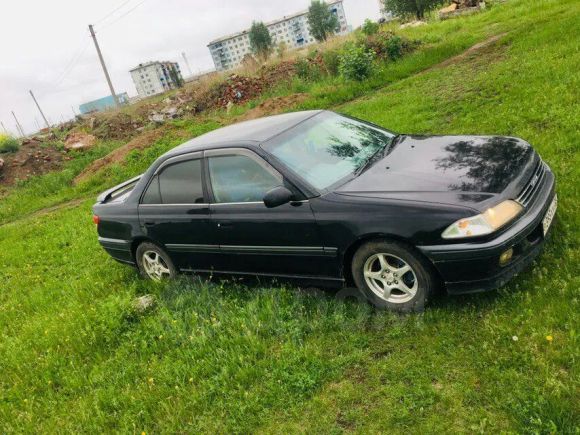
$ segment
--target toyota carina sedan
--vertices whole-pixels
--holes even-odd
[[[100,243],[115,260],[136,266],[143,276],[156,280],[173,277],[179,272],[203,272],[284,277],[339,286],[356,285],[374,306],[404,311],[422,310],[435,288],[441,285],[451,294],[478,292],[501,286],[533,260],[542,249],[557,206],[554,174],[527,142],[513,137],[489,136],[421,136],[396,134],[371,123],[327,111],[305,111],[263,118],[221,128],[191,140],[159,157],[144,174],[102,193],[93,209]]]

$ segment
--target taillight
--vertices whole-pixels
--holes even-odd
[[[93,222],[96,226],[97,225],[100,223],[100,219],[99,216],[95,215],[93,215]]]

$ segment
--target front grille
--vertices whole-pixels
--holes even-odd
[[[527,207],[540,189],[540,188],[543,183],[546,173],[546,167],[541,158],[535,168],[532,176],[516,200],[519,203],[524,207]]]

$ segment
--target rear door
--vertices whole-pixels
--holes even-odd
[[[263,203],[264,194],[275,187],[282,185],[295,190],[284,177],[257,154],[247,149],[226,149],[205,151],[208,190],[210,194],[212,223],[219,241],[221,257],[217,269],[228,271],[279,275],[330,276],[331,266],[336,260],[336,252],[323,246],[317,224],[308,201],[298,201],[269,209]]]
[[[210,211],[205,183],[203,159],[202,152],[169,158],[156,172],[141,199],[139,206],[139,216],[140,224],[145,234],[165,248],[180,269],[211,269],[219,250],[215,229],[210,220]]]

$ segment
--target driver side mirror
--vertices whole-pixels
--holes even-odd
[[[267,208],[273,208],[290,202],[294,199],[294,194],[290,190],[283,186],[279,186],[272,189],[265,194],[263,201]]]

